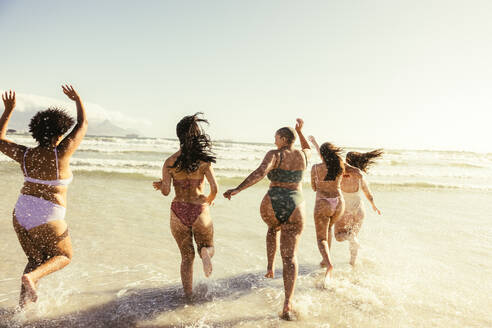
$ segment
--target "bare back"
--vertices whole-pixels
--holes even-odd
[[[175,195],[174,200],[176,201],[192,203],[201,204],[206,202],[206,197],[204,194],[204,179],[210,169],[211,163],[201,162],[198,169],[194,172],[189,173],[184,170],[181,171],[175,168],[166,167],[175,190]],[[171,163],[169,166],[173,165],[180,153],[177,153],[166,160],[166,164]]]
[[[361,183],[363,176],[360,170],[360,169],[352,167],[353,166],[346,165],[345,169],[345,173],[343,174],[343,178],[341,182],[341,189],[343,192],[350,193],[354,193],[359,191]]]
[[[53,180],[60,179],[62,180],[70,178],[72,174],[69,163],[71,155],[63,155],[58,152],[58,162],[53,148],[38,147],[34,148],[26,148],[27,153],[21,163],[21,169],[24,174],[24,165],[27,175],[31,178],[43,180]],[[25,181],[21,191],[22,194],[41,198],[62,206],[66,207],[68,186],[55,186],[47,185]]]
[[[296,149],[283,149],[279,150],[276,150],[274,155],[275,159],[275,162],[273,170],[278,169],[288,171],[302,171],[306,170],[307,166],[307,156],[304,151]],[[280,187],[289,189],[294,190],[302,190],[302,180],[299,182],[289,182],[271,181],[270,187]]]
[[[341,192],[340,192],[342,180],[342,173],[333,180],[324,181],[327,174],[327,169],[325,164],[321,163],[322,164],[316,164],[312,166],[311,175],[311,181],[313,190],[317,192],[317,198],[332,198],[340,196]]]

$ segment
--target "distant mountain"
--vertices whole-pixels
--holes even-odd
[[[90,123],[89,121],[89,126],[87,134],[89,135],[106,136],[116,136],[137,135],[141,134],[137,130],[133,129],[127,129],[119,127],[114,124],[108,120],[106,120],[100,123]]]
[[[105,136],[115,136],[140,135],[140,131],[133,129],[128,129],[122,128],[114,124],[110,120],[106,120],[99,123],[94,123],[89,121],[88,135]],[[20,112],[16,112],[9,124],[9,128],[15,129],[20,132],[27,132],[29,122],[33,115],[33,113]]]

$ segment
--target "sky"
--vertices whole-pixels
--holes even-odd
[[[59,85],[70,82],[78,90],[93,121],[108,118],[123,127],[136,129],[146,136],[175,137],[175,125],[183,116],[202,111],[211,124],[206,129],[213,139],[227,139],[239,141],[273,142],[275,130],[283,126],[293,126],[296,118],[301,117],[305,122],[304,133],[343,146],[484,151],[492,152],[492,64],[492,1],[421,0],[269,1],[264,0],[154,1],[54,1],[16,1],[0,0],[0,30],[2,37],[0,73],[0,90],[15,89],[22,101],[29,98],[30,104],[65,101]]]

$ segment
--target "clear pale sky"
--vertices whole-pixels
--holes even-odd
[[[88,111],[103,111],[125,127],[134,127],[147,136],[175,137],[175,124],[183,115],[203,111],[212,124],[208,130],[213,139],[272,142],[274,131],[281,126],[293,124],[296,117],[304,117],[306,134],[313,134],[323,141],[331,141],[343,146],[357,146],[492,151],[492,1],[419,0],[405,1],[384,0],[336,1],[236,1],[232,0],[214,1],[16,1],[0,0],[1,61],[0,90],[12,88],[20,94],[63,99],[59,84],[70,81],[89,105]]]

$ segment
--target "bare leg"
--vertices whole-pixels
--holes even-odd
[[[281,233],[280,242],[283,265],[283,276],[285,293],[285,297],[282,314],[282,318],[288,320],[292,320],[292,300],[298,273],[298,267],[296,253],[301,233],[303,229],[303,214],[299,209],[296,209],[287,223],[281,226]]]
[[[210,215],[209,206],[204,206],[202,212],[197,219],[193,225],[192,229],[195,241],[202,261],[204,274],[207,278],[211,275],[213,270],[212,262],[211,260],[214,254],[215,250],[213,244],[213,224]]]
[[[267,193],[263,199],[260,209],[261,217],[270,229],[278,230],[280,227],[280,248],[283,265],[283,276],[285,292],[285,299],[282,314],[282,318],[286,320],[292,320],[292,301],[297,275],[298,267],[296,257],[297,247],[303,228],[305,214],[304,203],[301,203],[298,207],[292,214],[287,223],[281,224],[276,218],[272,207],[270,198]],[[272,261],[272,271],[273,269],[273,259]]]
[[[269,227],[267,232],[266,239],[266,246],[268,263],[267,266],[267,272],[265,276],[267,278],[274,278],[274,265],[275,257],[277,249],[277,242],[278,240],[277,235],[278,229]]]
[[[333,234],[333,226],[331,218],[330,221],[328,228],[328,234],[327,238],[328,242],[328,247],[330,251],[331,249]]]
[[[57,271],[65,267],[71,262],[72,254],[72,248],[71,241],[65,221],[62,220],[58,221],[53,221],[32,229],[28,231],[31,240],[45,250],[44,253],[45,257],[42,263],[30,272],[23,275],[22,280],[24,287],[28,290],[34,288],[38,281],[45,276]]]
[[[354,267],[355,263],[360,245],[356,235],[355,234],[351,234],[350,236],[349,243],[350,254],[351,254],[350,264]]]
[[[326,267],[326,271],[324,281],[324,286],[326,287],[332,277],[332,273],[333,267],[332,260],[330,254],[329,239],[330,241],[329,234],[330,218],[327,218],[319,214],[315,214],[315,225],[317,238],[317,242],[318,248],[323,259],[321,263],[322,266]]]
[[[213,269],[211,259],[214,253],[214,247],[202,247],[200,251],[200,256],[202,260],[203,266],[203,270],[206,277],[209,277],[211,274]]]
[[[21,290],[19,304],[22,308],[30,302],[36,302],[37,298],[36,288],[38,280],[43,277],[66,266],[71,261],[72,253],[71,241],[68,232],[66,222],[62,220],[53,221],[34,228],[28,231],[19,224],[16,219],[14,214],[13,221],[14,229],[16,232],[21,245],[28,258],[28,263],[21,278]]]
[[[24,275],[32,271],[39,266],[39,261],[33,259],[29,259],[29,261],[24,270],[23,275],[21,278],[21,289],[19,301],[19,306],[22,308],[31,302],[36,302],[37,300],[36,285],[29,281],[24,282]],[[26,284],[28,287],[30,288],[26,288]]]
[[[195,252],[193,244],[192,232],[190,228],[181,223],[171,210],[171,218],[170,223],[171,227],[171,231],[176,241],[180,251],[181,255],[181,261],[180,270],[181,278],[185,296],[187,299],[191,299],[192,294],[193,278],[193,263],[195,255]]]

